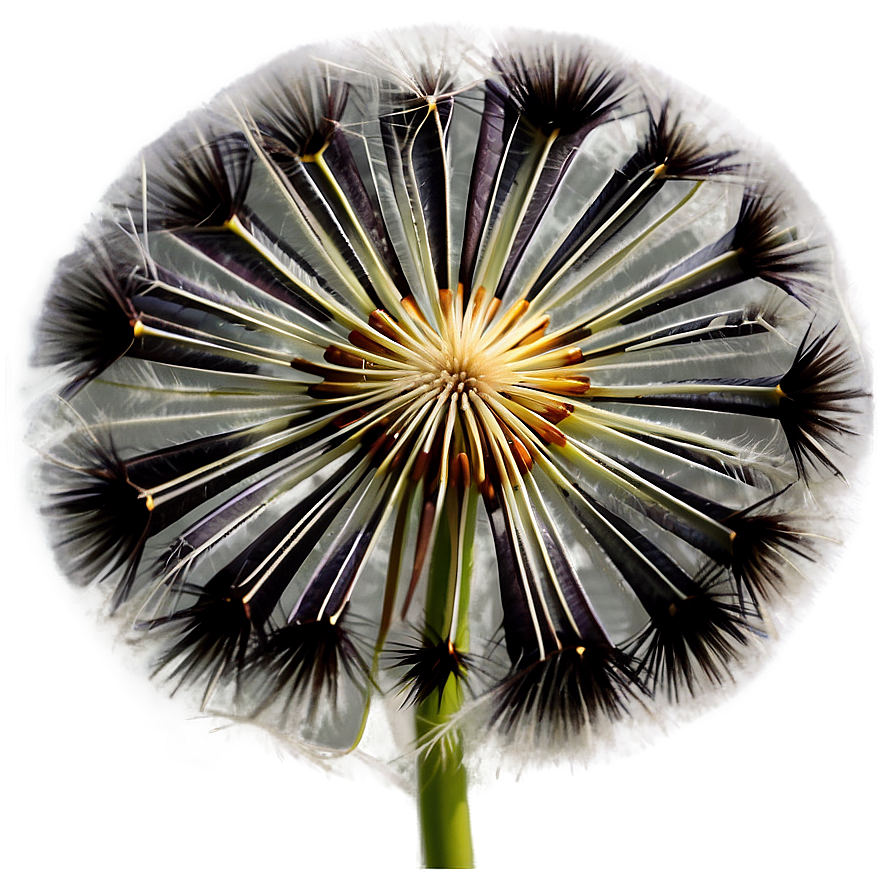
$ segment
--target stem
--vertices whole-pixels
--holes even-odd
[[[467,791],[467,776],[463,761],[463,745],[460,735],[454,735],[449,742],[437,744],[432,750],[423,752],[418,759],[418,793],[423,859],[426,868],[473,868],[473,852]],[[451,682],[444,691],[440,708],[438,693],[431,694],[420,706],[417,716],[417,737],[427,737],[435,726],[446,721],[461,704],[460,688],[456,682]]]
[[[473,868],[473,852],[462,734],[455,730],[440,738],[431,748],[422,750],[417,760],[419,811],[423,860],[426,868]],[[455,647],[463,652],[468,646],[467,613],[472,573],[473,544],[478,500],[470,500],[461,526],[454,526],[455,536],[463,539],[460,548],[453,542],[450,520],[460,521],[461,513],[443,513],[438,527],[431,565],[426,608],[426,626],[447,637],[451,627],[454,592],[452,557],[458,558],[456,573],[459,578]],[[462,683],[452,675],[441,696],[433,692],[419,706],[416,718],[416,732],[419,743],[429,743],[433,734],[461,708],[463,698]]]

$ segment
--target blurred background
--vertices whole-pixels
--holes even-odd
[[[142,147],[233,80],[297,45],[413,24],[448,23],[485,30],[525,27],[588,34],[658,68],[723,105],[795,171],[821,210],[839,244],[856,321],[875,366],[876,446],[857,476],[842,528],[848,543],[839,557],[824,547],[816,600],[768,666],[729,700],[695,720],[673,722],[651,744],[596,758],[587,766],[481,773],[470,797],[479,874],[463,883],[475,891],[526,881],[529,892],[555,883],[595,892],[733,893],[810,891],[886,892],[894,823],[891,633],[895,635],[892,560],[896,499],[893,487],[894,344],[887,343],[885,315],[893,311],[893,211],[890,27],[874,19],[867,0],[806,13],[766,0],[732,6],[703,2],[531,6],[461,0],[437,9],[409,2],[309,4],[272,2],[202,4],[161,0],[139,6],[89,0],[78,4],[35,4],[8,21],[3,66],[2,293],[5,385],[2,629],[3,802],[10,831],[0,842],[9,855],[0,865],[12,893],[296,893],[324,886],[343,894],[358,886],[399,891],[418,862],[415,804],[386,771],[357,760],[328,772],[292,756],[261,731],[219,726],[146,680],[144,661],[103,625],[97,599],[73,590],[56,573],[29,490],[24,427],[38,379],[26,371],[31,329],[57,259],[70,250],[100,196]],[[429,875],[426,887],[448,887],[443,875]]]

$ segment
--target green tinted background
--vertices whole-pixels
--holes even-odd
[[[8,893],[267,892],[893,892],[893,6],[890,2],[513,4],[26,3],[6,2],[3,15],[3,890]],[[252,746],[211,738],[121,668],[90,632],[54,574],[19,496],[17,394],[26,323],[50,268],[102,190],[137,148],[218,87],[292,43],[427,19],[464,19],[482,24],[518,23],[593,32],[659,65],[729,106],[744,122],[780,145],[839,229],[874,325],[879,407],[877,457],[859,536],[849,557],[776,667],[734,704],[634,760],[573,778],[553,773],[524,782],[483,782],[476,795],[480,871],[463,876],[418,873],[412,803],[365,786],[326,782],[264,756]]]

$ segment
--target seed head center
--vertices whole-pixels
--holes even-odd
[[[479,384],[479,378],[473,375],[468,374],[466,370],[451,365],[440,373],[440,379],[445,386],[452,392],[462,393],[466,390],[471,391],[476,391]]]
[[[443,348],[441,362],[434,371],[442,384],[450,391],[460,394],[498,388],[507,378],[507,372],[500,360],[479,343],[466,343],[466,340],[459,340],[454,344],[447,343]]]

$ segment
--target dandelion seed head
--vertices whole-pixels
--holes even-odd
[[[660,94],[645,73],[589,41],[519,34],[491,48],[457,36],[402,33],[369,49],[311,48],[246,79],[147,149],[132,172],[112,188],[84,245],[62,263],[38,328],[35,363],[53,370],[66,404],[45,462],[45,506],[62,570],[81,585],[100,581],[156,651],[155,675],[172,689],[195,692],[202,706],[278,728],[328,750],[351,750],[361,737],[372,700],[387,699],[402,713],[467,705],[431,729],[435,738],[471,725],[547,753],[591,740],[637,710],[724,689],[770,637],[773,607],[817,556],[813,507],[831,516],[826,490],[847,469],[867,411],[868,375],[830,271],[831,253],[810,206],[744,142],[718,137],[680,96]]]

